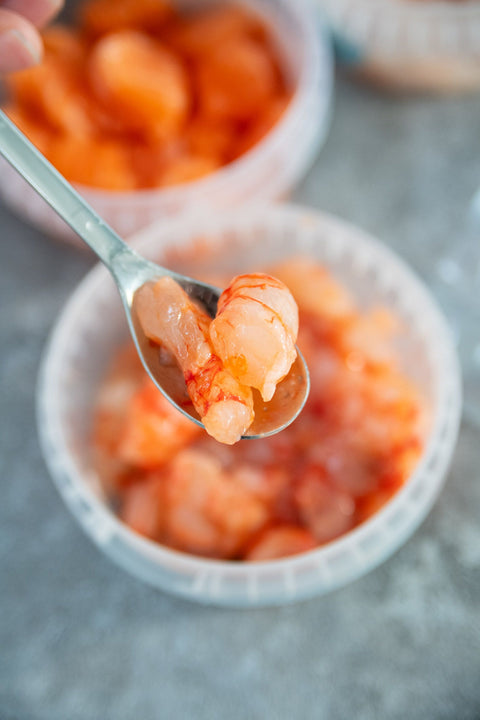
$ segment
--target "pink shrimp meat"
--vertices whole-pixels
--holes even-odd
[[[224,366],[213,350],[208,338],[209,316],[198,307],[175,281],[167,276],[154,283],[147,283],[138,290],[135,296],[135,305],[143,331],[149,339],[167,348],[175,357],[184,375],[189,396],[208,433],[220,442],[231,444],[237,442],[254,420],[252,389],[240,383]]]
[[[210,337],[215,351],[225,365],[243,384],[259,389],[265,402],[272,399],[277,384],[286,376],[297,355],[295,345],[298,332],[298,308],[289,290],[282,282],[267,274],[255,273],[236,277],[219,298],[217,315],[210,326]]]

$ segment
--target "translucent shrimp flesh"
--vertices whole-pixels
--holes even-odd
[[[219,298],[217,315],[210,325],[210,338],[215,352],[221,359],[224,365],[241,383],[258,389],[266,402],[272,399],[277,384],[287,375],[297,355],[295,344],[298,332],[298,309],[291,293],[282,282],[267,274],[255,273],[236,277]]]
[[[220,442],[231,444],[237,442],[253,422],[254,416],[252,390],[236,379],[223,365],[219,357],[214,353],[208,337],[208,329],[211,321],[210,317],[197,306],[174,280],[165,276],[155,283],[147,283],[138,290],[135,297],[136,308],[143,331],[149,339],[164,347],[174,355],[184,375],[189,396],[208,433]]]

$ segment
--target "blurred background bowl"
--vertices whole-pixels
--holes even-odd
[[[191,218],[153,226],[136,237],[134,245],[142,254],[162,261],[168,248],[178,257],[200,237],[211,241],[212,254],[204,258],[205,267],[176,263],[178,268],[200,273],[204,269],[234,273],[266,267],[295,253],[307,254],[323,264],[350,289],[361,308],[379,304],[395,312],[406,328],[397,346],[402,369],[420,386],[429,404],[431,423],[422,457],[406,484],[378,513],[343,537],[308,553],[276,561],[260,563],[212,561],[170,550],[135,534],[116,517],[105,501],[92,461],[92,415],[99,386],[115,351],[128,339],[127,326],[117,292],[105,268],[95,267],[75,292],[58,321],[45,354],[38,387],[38,426],[45,459],[61,495],[88,535],[108,555],[129,572],[159,588],[197,601],[229,606],[257,606],[284,603],[322,594],[355,579],[389,557],[414,531],[436,500],[452,454],[458,431],[461,399],[459,371],[454,347],[446,324],[425,287],[393,253],[354,227],[326,215],[289,206],[237,211],[208,220]]]
[[[347,67],[369,81],[393,89],[442,92],[471,91],[480,89],[480,5],[476,0],[463,2],[403,0],[317,0],[335,34],[340,59],[344,61]]]
[[[239,0],[239,4],[259,15],[270,30],[281,60],[287,81],[294,93],[286,111],[270,132],[255,146],[241,157],[203,179],[164,189],[140,190],[133,192],[112,192],[76,185],[77,189],[102,217],[124,237],[158,220],[181,215],[193,211],[219,209],[280,198],[288,194],[312,163],[328,132],[332,89],[332,60],[328,33],[317,12],[306,2],[293,3],[288,0]],[[3,160],[0,167],[0,195],[19,215],[48,233],[61,236],[79,244],[77,237]],[[208,4],[208,0],[184,0],[177,3],[180,8]]]

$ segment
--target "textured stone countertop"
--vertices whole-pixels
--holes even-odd
[[[464,423],[450,476],[438,502],[420,530],[384,565],[353,584],[326,597],[279,609],[232,611],[197,606],[156,591],[125,574],[98,551],[77,526],[50,481],[39,450],[34,418],[34,390],[41,351],[47,334],[70,292],[92,264],[91,257],[50,240],[0,207],[0,719],[5,720],[156,720],[160,718],[246,720],[309,719],[472,720],[480,717],[480,446],[477,429]],[[480,181],[479,131],[480,99],[401,99],[382,96],[339,80],[333,126],[326,146],[295,196],[299,201],[336,213],[381,237],[429,279],[433,260],[453,242],[464,217],[466,205]]]

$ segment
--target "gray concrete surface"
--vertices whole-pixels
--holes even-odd
[[[200,607],[165,595],[139,583],[111,564],[82,533],[54,490],[40,455],[35,428],[33,395],[40,355],[48,331],[70,291],[91,265],[91,258],[51,241],[0,207],[0,720],[152,720],[161,719],[230,720],[371,720],[474,720],[480,716],[480,453],[477,430],[465,422],[449,480],[431,515],[412,539],[383,566],[357,582],[322,599],[274,610],[230,611]],[[434,259],[456,240],[467,202],[480,180],[479,129],[480,99],[399,99],[384,97],[339,81],[333,127],[326,146],[296,195],[298,200],[337,213],[381,237],[430,279]]]

